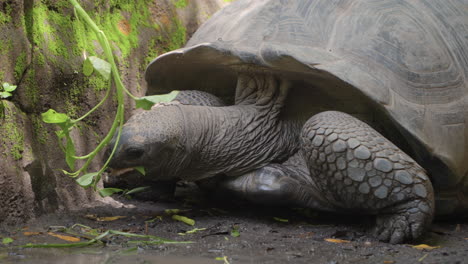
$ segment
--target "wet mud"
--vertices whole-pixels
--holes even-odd
[[[120,197],[119,200],[135,208],[114,208],[106,206],[91,208],[80,211],[44,215],[28,223],[15,226],[0,226],[0,234],[2,238],[9,237],[13,239],[12,243],[0,246],[0,263],[170,263],[324,263],[328,264],[349,263],[468,263],[468,218],[459,217],[446,220],[436,220],[429,231],[420,239],[407,244],[393,245],[374,240],[369,229],[374,221],[373,217],[340,215],[290,208],[257,207],[240,201],[224,200],[207,196],[196,190],[181,190],[176,199],[170,201],[140,202]],[[68,243],[61,239],[47,234],[61,226],[70,227],[76,224],[82,224],[102,232],[109,230],[116,230],[139,234],[147,234],[169,239],[194,243],[146,245],[128,243],[129,238],[118,236],[107,237],[102,240],[106,243],[78,248],[21,248],[17,246],[29,243]],[[195,220],[194,227],[173,219],[166,213],[165,209],[181,209],[177,214]],[[126,216],[115,221],[97,221],[95,216]],[[437,248],[431,249],[417,249],[412,246],[422,244]],[[185,233],[195,228],[203,229],[193,233]]]

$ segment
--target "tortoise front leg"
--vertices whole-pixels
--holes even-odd
[[[393,243],[400,243],[406,240],[417,238],[431,222],[434,214],[434,196],[431,183],[424,170],[412,159],[397,147],[369,126],[353,117],[344,113],[330,111],[317,114],[307,121],[303,128],[301,135],[301,152],[312,176],[313,181],[324,197],[336,210],[360,212],[377,215],[376,235],[379,239]]]
[[[303,178],[308,176],[298,168],[286,166],[279,164],[271,164],[237,177],[225,177],[216,182],[216,189],[226,196],[233,197],[231,196],[239,197],[254,203],[263,205],[278,206],[304,207],[315,208],[325,210],[330,210],[326,205],[319,192],[310,185],[304,183]],[[210,185],[203,183],[203,188]],[[210,188],[212,191],[214,188]]]

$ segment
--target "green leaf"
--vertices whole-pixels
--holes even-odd
[[[11,238],[7,237],[2,239],[2,243],[5,245],[7,245],[13,242],[14,240]]]
[[[239,237],[240,235],[240,233],[238,229],[234,228],[231,232],[230,235],[233,237]]]
[[[146,175],[145,168],[142,166],[139,166],[135,167],[135,169],[136,170],[141,173],[141,174],[145,176]]]
[[[10,85],[10,84],[6,82],[2,84],[2,87],[4,91],[9,92],[14,92],[12,91],[16,90],[17,86],[15,85]]]
[[[94,173],[89,173],[82,176],[75,181],[79,184],[79,185],[83,187],[87,187],[91,185],[93,181],[94,177],[96,177],[98,173],[96,172],[92,172]]]
[[[141,97],[135,100],[136,102],[136,108],[141,108],[145,110],[150,110],[153,105],[162,102],[169,102],[171,101],[178,95],[179,91],[175,90],[167,94],[157,95],[156,95]]]
[[[281,222],[286,223],[290,221],[287,219],[285,219],[277,217],[273,217],[273,219],[279,222]]]
[[[206,230],[206,228],[195,228],[193,229],[188,231],[181,233],[183,232],[178,233],[178,235],[182,235],[183,237],[183,235],[192,234],[197,232]]]
[[[13,95],[11,93],[7,92],[0,92],[0,98],[4,99],[5,98],[11,97]]]
[[[8,83],[3,83],[3,89],[7,92],[12,92],[16,90],[17,86],[15,85],[11,85]]]
[[[216,257],[215,260],[220,261],[224,261],[224,264],[230,264],[227,258],[227,256],[223,256],[225,257]]]
[[[165,213],[169,215],[180,213],[181,210],[179,209],[165,209]]]
[[[188,225],[193,226],[195,225],[195,221],[192,219],[188,218],[184,216],[176,215],[172,215],[172,219],[175,220],[180,221]]]
[[[99,190],[99,193],[101,197],[106,197],[111,195],[115,193],[123,192],[124,191],[123,189],[115,188],[104,188]]]
[[[83,74],[86,76],[91,76],[94,70],[93,64],[92,63],[88,57],[83,63]]]
[[[50,109],[46,112],[41,114],[43,122],[48,123],[56,124],[65,123],[71,119],[65,114],[56,112],[55,110],[51,109]]]
[[[147,190],[151,188],[150,186],[145,186],[143,187],[138,187],[130,190],[126,192],[125,191],[125,195],[128,195],[142,192]]]
[[[92,56],[88,58],[95,70],[99,72],[104,78],[105,80],[109,80],[111,71],[111,67],[110,63],[95,56]]]
[[[65,137],[65,134],[63,130],[59,130],[55,131],[56,134],[59,139],[61,139]]]

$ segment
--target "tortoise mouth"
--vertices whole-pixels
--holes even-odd
[[[118,177],[128,173],[136,171],[135,167],[131,167],[127,168],[119,168],[121,169],[110,168],[108,174],[109,177]]]

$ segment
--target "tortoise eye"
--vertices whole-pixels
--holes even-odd
[[[144,154],[144,150],[140,148],[137,148],[133,147],[126,150],[126,156],[133,159],[136,159],[140,157]]]

